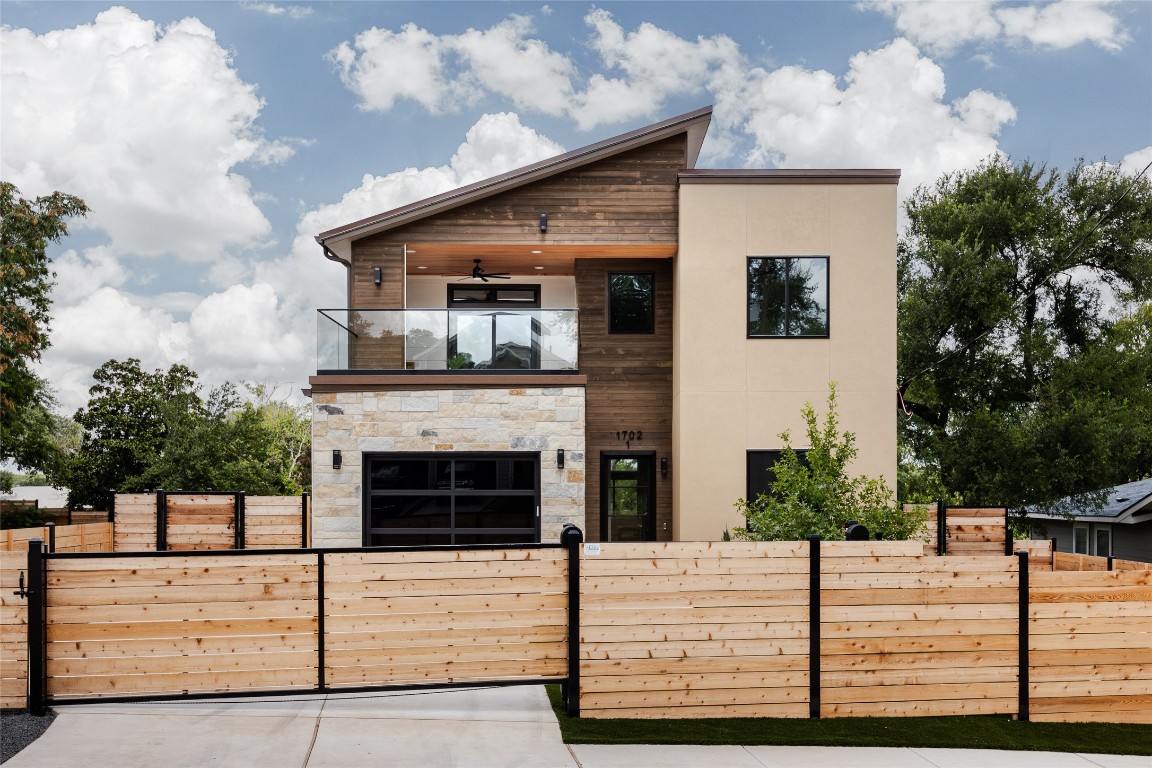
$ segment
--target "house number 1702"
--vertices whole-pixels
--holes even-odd
[[[643,439],[643,431],[618,431],[615,433],[616,439],[630,442],[634,440],[639,441]]]

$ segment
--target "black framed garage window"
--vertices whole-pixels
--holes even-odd
[[[539,455],[514,453],[474,453],[430,454],[366,454],[364,468],[364,546],[408,546],[438,544],[499,544],[539,542]]]

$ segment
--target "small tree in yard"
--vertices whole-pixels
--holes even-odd
[[[836,388],[833,382],[829,387],[826,412],[822,426],[811,403],[804,405],[802,414],[805,421],[809,447],[803,461],[792,446],[789,431],[780,434],[783,446],[782,456],[773,467],[772,495],[761,494],[754,500],[739,499],[735,505],[748,521],[748,527],[733,529],[731,538],[760,541],[781,541],[802,540],[814,534],[826,540],[844,540],[846,524],[857,521],[886,540],[904,540],[918,537],[923,533],[927,512],[924,508],[903,512],[883,479],[848,475],[847,467],[857,454],[854,432],[840,432],[836,408]]]

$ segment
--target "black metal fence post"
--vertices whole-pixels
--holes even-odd
[[[116,492],[115,488],[109,490],[108,517],[108,522],[114,524],[115,520]]]
[[[47,550],[50,553],[55,552],[56,548],[56,524],[53,522],[48,522],[44,524],[47,531],[47,539],[48,543]]]
[[[1053,537],[1050,539],[1051,543],[1051,571],[1057,571],[1056,564],[1057,542],[1057,537]]]
[[[234,496],[234,533],[235,537],[234,546],[236,550],[245,550],[245,492],[241,491]]]
[[[301,492],[301,548],[308,548],[308,492]]]
[[[157,543],[156,548],[158,552],[167,551],[167,507],[166,492],[162,490],[158,490],[156,494],[156,537]]]
[[[579,717],[580,709],[580,546],[583,541],[583,532],[574,524],[565,524],[560,536],[560,543],[568,549],[568,664],[567,679],[563,688],[566,712],[571,717]]]
[[[1014,549],[1014,539],[1011,527],[1009,524],[1006,508],[1005,513],[1005,550],[1004,554],[1007,556],[1012,556]]]
[[[324,551],[317,551],[317,592],[318,612],[317,635],[318,662],[317,677],[317,689],[326,690],[325,649],[326,638],[325,633],[325,582]]]
[[[946,520],[946,507],[942,500],[938,500],[936,517],[937,527],[937,555],[942,556],[946,554],[947,525]]]
[[[1029,650],[1029,555],[1027,551],[1021,550],[1016,553],[1019,561],[1019,642],[1018,646],[1019,666],[1018,678],[1019,682],[1018,693],[1018,721],[1028,721],[1030,716],[1029,709],[1029,669],[1030,665]]]
[[[42,539],[34,538],[29,541],[27,564],[29,585],[25,595],[28,599],[27,618],[27,628],[28,660],[27,665],[28,681],[28,708],[30,715],[41,716],[46,715],[46,610],[45,591],[46,581],[45,574],[44,543]]]
[[[809,718],[820,719],[821,699],[821,657],[820,624],[821,602],[820,598],[821,580],[820,539],[819,535],[811,535],[808,539],[810,549],[809,578],[809,633],[810,637],[809,660]]]

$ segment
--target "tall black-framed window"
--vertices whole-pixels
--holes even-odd
[[[774,466],[783,454],[783,450],[748,450],[746,461],[746,500],[751,501],[761,494],[768,496],[774,495],[772,486],[776,479]],[[801,465],[806,465],[806,450],[796,450]]]
[[[651,334],[655,332],[655,273],[608,273],[608,333],[613,334]]]
[[[748,257],[748,337],[827,337],[829,333],[829,257]]]
[[[364,464],[364,510],[363,542],[365,546],[397,546],[435,544],[536,543],[540,541],[539,511],[540,497],[539,453],[389,453],[365,455]]]

